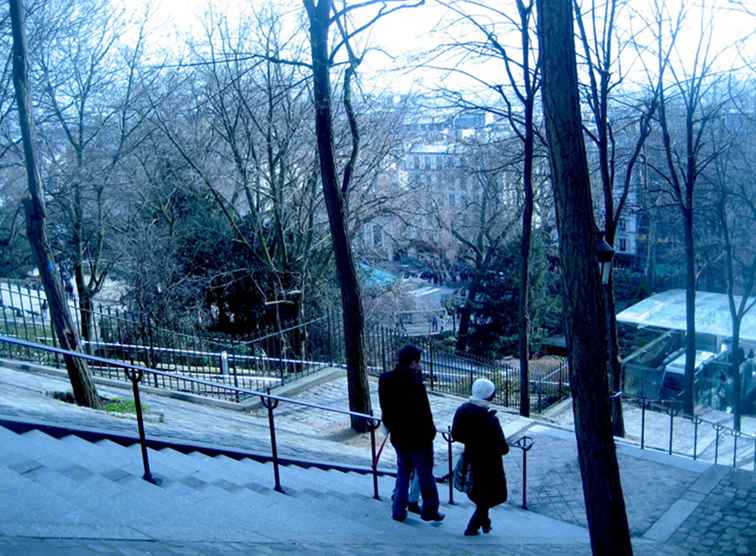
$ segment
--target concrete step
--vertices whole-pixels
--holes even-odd
[[[145,536],[120,522],[108,522],[103,520],[95,513],[82,508],[69,500],[67,495],[58,495],[45,484],[40,484],[0,465],[0,499],[14,503],[3,503],[3,509],[0,513],[0,528],[5,536],[76,537],[84,533],[91,538],[134,539],[145,539]]]
[[[300,543],[321,542],[325,539],[330,543],[350,540],[353,542],[356,537],[368,539],[375,534],[374,530],[363,526],[353,519],[352,513],[335,514],[317,509],[320,500],[312,499],[308,504],[306,497],[285,495],[280,493],[262,494],[246,489],[230,496],[209,496],[202,499],[198,505],[198,521],[204,524],[216,523],[220,527],[230,524],[235,524],[240,527],[253,527],[257,530],[274,529],[279,535],[283,531],[288,540]]]
[[[86,458],[89,467],[115,481],[133,480],[149,484],[141,479],[144,473],[144,469],[139,445],[137,444],[126,447],[108,440],[91,443],[76,436],[67,436],[60,440]],[[177,495],[193,495],[194,489],[191,483],[187,484],[180,482],[187,477],[184,473],[174,468],[151,466],[151,471],[161,482],[161,487],[173,489]]]

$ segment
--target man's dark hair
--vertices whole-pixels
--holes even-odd
[[[412,362],[416,361],[420,361],[422,352],[422,350],[417,347],[413,345],[406,345],[400,349],[397,356],[398,362],[399,367],[408,367]]]

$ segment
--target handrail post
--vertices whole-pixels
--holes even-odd
[[[676,413],[676,408],[672,405],[670,405],[668,411],[670,417],[669,428],[669,439],[668,454],[672,456],[673,440],[673,423],[674,417]]]
[[[641,450],[645,449],[644,448],[645,442],[645,417],[646,403],[646,399],[644,396],[641,400]]]
[[[733,468],[737,469],[737,446],[738,442],[739,432],[735,430],[733,430],[734,443],[733,454]]]
[[[510,378],[509,367],[506,365],[504,370],[505,376],[504,382],[505,388],[505,407],[509,408],[509,396],[510,382]]]
[[[712,426],[716,430],[715,445],[715,453],[714,464],[718,464],[719,441],[720,433],[724,427],[716,423],[712,424]]]
[[[144,473],[142,478],[147,481],[153,484],[157,484],[151,472],[149,463],[143,419],[143,415],[138,384],[142,380],[144,372],[142,370],[126,369],[127,378],[132,382],[132,387],[136,413],[139,437]]]
[[[454,472],[452,460],[453,456],[452,451],[452,447],[453,439],[451,433],[451,427],[447,425],[447,431],[442,433],[442,437],[446,440],[448,448],[448,472],[449,504],[454,505],[453,491],[454,487]]]
[[[329,366],[333,367],[333,361],[331,345],[332,341],[331,334],[331,324],[330,309],[327,309],[325,314],[326,324],[326,339],[327,353],[329,364]]]
[[[700,417],[694,416],[693,420],[694,424],[694,434],[693,457],[694,462],[697,458],[697,440],[698,426],[701,421]]]
[[[234,395],[236,403],[239,403],[240,400],[238,380],[238,376],[236,361],[236,353],[232,353],[232,359],[233,379],[234,389],[235,387]]]
[[[281,486],[280,479],[279,465],[277,449],[273,409],[274,410],[278,405],[278,400],[272,399],[270,396],[270,390],[268,387],[267,391],[267,395],[260,395],[262,405],[267,408],[269,427],[271,442],[271,451],[274,470],[274,479],[275,483],[274,490],[281,493],[284,492]]]
[[[229,369],[228,352],[224,350],[220,355],[220,371],[221,375],[225,378],[229,373]]]
[[[429,347],[429,351],[430,383],[430,390],[434,390],[435,386],[434,375],[434,358],[433,343],[431,342]]]
[[[523,500],[522,505],[523,510],[527,510],[527,453],[533,446],[535,442],[533,438],[526,435],[524,435],[515,442],[512,445],[522,450],[523,456],[523,468],[522,491]]]
[[[371,445],[371,465],[373,485],[373,498],[376,500],[380,500],[378,483],[377,463],[378,465],[376,450],[376,441],[375,432],[381,423],[376,419],[367,421],[370,433]],[[372,416],[372,409],[370,412]]]

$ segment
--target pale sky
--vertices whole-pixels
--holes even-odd
[[[425,70],[405,71],[413,62],[413,55],[430,50],[434,45],[458,39],[467,34],[460,25],[448,26],[455,18],[434,0],[426,0],[426,5],[392,14],[361,35],[363,42],[387,52],[373,51],[367,56],[361,67],[362,74],[377,87],[403,91],[437,88],[443,76],[438,72]],[[182,41],[176,39],[177,33],[185,36],[201,34],[203,17],[211,3],[206,0],[144,0],[152,13],[151,24],[155,45],[162,45],[175,51],[181,48]],[[731,11],[719,10],[714,21],[705,16],[706,28],[712,28],[713,38],[712,51],[718,53],[716,64],[722,71],[741,65],[734,48],[729,48],[736,39],[748,36],[756,26],[756,18]],[[678,55],[688,63],[701,33],[699,28],[701,10],[688,0],[665,0],[664,5],[672,13],[683,1],[690,11],[685,29],[678,41]],[[212,0],[213,9],[233,21],[252,7],[264,4],[264,0]],[[648,13],[647,5],[654,0],[630,0],[628,10],[619,18],[618,26],[638,28],[642,22],[632,12]],[[292,29],[296,22],[305,19],[304,8],[300,0],[272,0],[280,9],[289,15]],[[465,68],[491,82],[503,81],[501,66],[496,64],[485,67],[478,62]],[[741,42],[742,50],[751,61],[756,60],[756,37],[751,36],[749,40]],[[456,76],[448,82],[451,87],[465,88],[474,82]],[[510,4],[508,0],[479,0],[479,5],[496,7]],[[485,7],[468,8],[484,19],[491,16]],[[729,4],[729,0],[709,0],[707,5],[715,3],[721,7]],[[624,63],[627,68],[636,57],[633,53]],[[362,17],[368,17],[368,12],[362,11]],[[756,0],[749,0],[753,3],[756,11]]]

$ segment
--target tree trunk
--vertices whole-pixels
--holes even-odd
[[[518,314],[519,312],[519,344],[518,348],[520,369],[520,415],[530,417],[529,362],[530,317],[529,312],[529,260],[530,256],[533,206],[532,165],[533,151],[532,108],[528,111],[526,107],[526,139],[524,147],[524,185],[525,201],[522,217],[522,233],[520,249],[520,281]]]
[[[364,318],[359,286],[352,254],[344,207],[344,202],[336,172],[332,123],[331,94],[328,42],[330,22],[331,0],[320,0],[315,7],[313,1],[305,4],[308,12],[313,77],[313,94],[315,106],[316,131],[323,192],[328,214],[343,310],[343,324],[350,410],[370,414],[371,406],[367,373],[363,350]],[[353,417],[350,423],[356,432],[367,431],[367,423],[362,419]]]
[[[13,78],[22,136],[29,191],[29,198],[24,200],[27,233],[49,305],[52,322],[57,337],[62,348],[73,351],[80,351],[79,341],[68,309],[47,237],[46,220],[46,213],[43,190],[37,162],[30,94],[28,90],[28,78],[25,31],[24,26],[24,12],[21,0],[9,0],[13,39]],[[100,404],[95,385],[85,362],[81,359],[65,356],[65,361],[75,400],[80,405],[99,409]]]
[[[91,348],[91,344],[93,337],[93,303],[91,293],[85,282],[81,266],[75,266],[74,271],[75,281],[77,289],[79,307],[80,327],[80,333],[84,350],[88,353],[92,353]]]
[[[467,350],[471,320],[475,298],[480,287],[480,277],[477,273],[470,287],[464,304],[460,311],[460,321],[457,333],[456,352],[463,353]]]
[[[580,113],[571,0],[538,0],[538,27],[543,67],[543,101],[550,155],[559,240],[567,344],[578,452],[589,529],[593,554],[631,555],[632,550],[612,431],[608,393],[606,324],[596,250],[597,233],[593,215],[589,176]]]
[[[647,240],[647,247],[645,271],[648,294],[651,295],[656,289],[656,271],[657,249],[656,243],[657,227],[655,215],[655,211],[651,210],[649,216],[649,228]]]
[[[685,383],[683,403],[683,410],[687,415],[694,416],[694,393],[696,341],[695,305],[696,291],[695,260],[693,226],[693,214],[691,209],[682,208],[683,216],[686,264],[686,344]]]
[[[741,358],[739,353],[740,349],[740,320],[738,319],[733,328],[733,336],[731,350],[731,373],[733,381],[733,428],[739,433],[741,429],[742,387],[742,380],[740,367],[744,359]]]
[[[622,366],[620,362],[618,333],[616,317],[616,309],[613,282],[613,276],[610,274],[609,282],[604,290],[605,297],[606,317],[608,336],[607,340],[609,371],[612,392],[616,394],[622,391],[623,387]],[[614,436],[625,437],[625,431],[621,397],[618,395],[612,398],[612,423]]]

